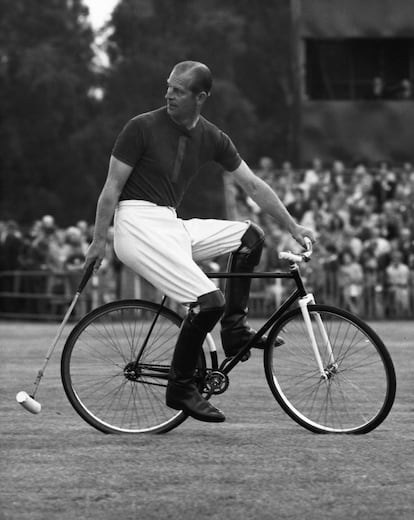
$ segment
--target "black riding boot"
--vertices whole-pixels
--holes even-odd
[[[224,351],[227,357],[236,355],[239,351],[256,332],[247,324],[248,305],[251,283],[251,278],[229,278],[226,283],[225,298],[226,302],[225,309],[221,322],[221,338]],[[249,273],[253,272],[255,266],[249,262],[246,254],[238,253],[231,254],[230,265],[230,272],[234,272]],[[253,346],[256,348],[264,348],[266,339],[260,338]]]
[[[248,305],[251,283],[251,278],[229,278],[226,283],[225,298],[226,301],[224,313],[221,320],[221,338],[224,351],[227,357],[235,356],[243,346],[255,335],[256,331],[249,326],[247,321]],[[242,236],[240,249],[230,255],[229,268],[229,272],[252,273],[255,267],[259,264],[264,242],[264,232],[256,225],[252,222],[244,235]],[[263,349],[266,343],[267,337],[263,336],[252,345],[253,348],[258,348]],[[277,338],[276,345],[280,345],[284,342],[281,338]]]
[[[201,421],[212,422],[223,422],[225,418],[221,411],[216,408],[208,401],[201,396],[197,388],[195,381],[195,374],[197,363],[202,346],[207,333],[198,326],[192,322],[191,311],[184,321],[181,328],[175,349],[171,366],[167,388],[166,397],[166,404],[170,407],[177,410],[182,410],[190,416]],[[215,321],[216,322],[221,314],[222,308]]]

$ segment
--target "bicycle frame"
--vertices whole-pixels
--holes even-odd
[[[206,276],[216,279],[247,278],[251,279],[255,278],[276,279],[290,279],[295,282],[296,288],[276,310],[271,315],[259,329],[256,333],[240,350],[236,355],[230,358],[225,358],[219,367],[217,351],[210,351],[212,363],[212,370],[218,370],[227,375],[244,358],[256,341],[264,335],[287,311],[296,301],[298,301],[304,320],[311,343],[317,365],[321,375],[321,379],[328,379],[327,373],[322,363],[322,360],[315,337],[307,305],[315,303],[313,295],[307,292],[304,286],[299,267],[295,262],[291,261],[289,271],[241,273],[227,272],[205,272]],[[316,315],[316,324],[320,332],[323,339],[330,358],[330,367],[335,366],[335,360],[330,342],[322,321],[319,315]],[[138,365],[140,358],[145,347],[146,340],[139,353],[135,364]],[[164,295],[160,304],[160,310],[165,304],[167,297]],[[159,314],[154,317],[154,322],[148,333],[147,340],[151,332]]]
[[[210,278],[220,279],[241,278],[245,278],[285,279],[291,279],[295,281],[296,288],[279,307],[271,315],[259,329],[256,333],[236,355],[229,359],[227,358],[223,361],[219,368],[224,374],[228,374],[243,358],[251,348],[251,346],[269,330],[276,322],[294,303],[307,295],[300,273],[299,268],[296,264],[291,264],[290,272],[264,272],[242,273],[220,272],[207,272],[206,275]]]
[[[244,273],[222,272],[205,272],[206,276],[216,279],[245,278],[254,279],[252,278],[279,279],[293,279],[297,287],[276,310],[271,315],[259,329],[256,333],[236,355],[231,358],[226,358],[219,367],[217,355],[212,356],[213,368],[221,370],[224,374],[228,374],[243,358],[251,348],[252,345],[267,332],[286,311],[297,301],[305,298],[308,294],[305,288],[297,265],[292,263],[290,267],[290,271],[282,272],[262,272]],[[165,295],[162,299],[160,306],[164,306],[167,299]],[[325,332],[324,336],[327,337]],[[319,360],[320,356],[318,352]]]
[[[305,289],[298,265],[294,260],[290,260],[290,270],[282,272],[269,272],[235,273],[227,272],[205,273],[210,278],[258,278],[291,279],[295,281],[296,288],[284,302],[270,316],[256,333],[237,354],[230,359],[226,358],[218,368],[226,375],[240,362],[250,349],[257,339],[261,338],[292,305],[297,301],[301,310],[317,364],[320,372],[321,378],[327,380],[329,377],[327,372],[323,365],[322,360],[316,340],[308,308],[308,304],[315,304],[314,296]],[[329,355],[330,363],[330,367],[335,367],[336,363],[334,357],[332,347],[321,318],[318,313],[316,316],[316,323]],[[217,354],[212,361],[217,360]]]

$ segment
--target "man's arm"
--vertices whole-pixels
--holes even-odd
[[[303,227],[296,223],[278,196],[268,184],[253,173],[253,172],[243,160],[239,167],[231,173],[236,182],[260,207],[263,211],[274,217],[280,227],[288,231],[303,247],[307,247],[304,241],[305,237],[309,237],[313,243],[315,239],[312,230]]]
[[[97,271],[104,257],[107,238],[108,229],[110,225],[122,190],[133,168],[112,156],[111,155],[107,178],[104,186],[98,200],[95,222],[93,240],[86,255],[85,266],[86,267],[93,262]]]

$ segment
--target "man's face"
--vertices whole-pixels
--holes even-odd
[[[183,122],[193,118],[198,115],[199,109],[198,96],[190,90],[191,80],[191,74],[187,73],[178,73],[173,70],[167,81],[167,91],[165,97],[167,101],[167,112],[177,122]]]

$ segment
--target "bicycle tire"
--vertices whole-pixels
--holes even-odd
[[[321,377],[321,373],[317,365],[301,311],[297,308],[286,313],[272,328],[264,354],[264,365],[267,381],[274,396],[281,407],[292,419],[305,428],[316,433],[330,433],[361,434],[370,432],[384,421],[391,409],[395,398],[396,388],[395,370],[389,353],[383,342],[370,326],[356,316],[342,309],[326,305],[309,305],[308,308],[313,324],[317,315],[321,317],[331,344],[336,364],[332,363],[317,327],[313,326],[317,343],[321,354],[326,379]],[[274,347],[277,336],[282,336],[284,345]]]
[[[182,319],[178,314],[167,308],[152,302],[141,300],[123,300],[109,303],[96,308],[80,320],[68,336],[63,349],[61,361],[61,376],[64,389],[69,401],[78,414],[90,425],[105,433],[131,434],[154,433],[165,433],[180,425],[188,416],[183,412],[170,409],[165,405],[165,394],[168,372]],[[204,353],[201,352],[198,364],[198,372],[204,374],[206,365]],[[143,344],[145,344],[138,367],[133,365]],[[156,315],[155,325],[150,329]]]

